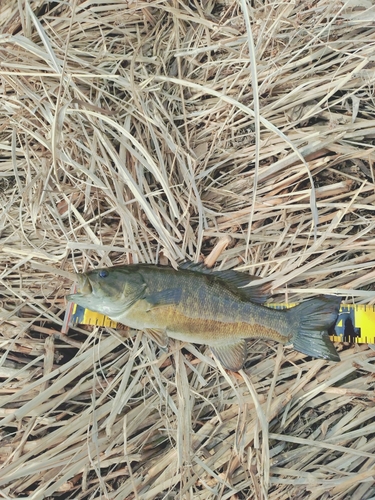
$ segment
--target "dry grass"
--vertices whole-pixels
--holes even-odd
[[[218,239],[232,237],[217,265],[249,271],[271,281],[278,300],[295,300],[331,290],[351,301],[374,304],[375,196],[374,8],[370,0],[284,2],[255,0],[252,7],[244,1],[82,1],[62,2],[2,0],[0,10],[0,92],[1,288],[1,457],[0,498],[129,499],[345,499],[365,500],[375,497],[374,351],[366,345],[340,346],[343,361],[335,365],[269,344],[254,342],[246,370],[235,376],[218,368],[206,349],[175,342],[167,355],[140,334],[83,327],[60,333],[72,271],[131,261],[172,263],[207,256]]]

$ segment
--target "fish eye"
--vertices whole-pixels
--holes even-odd
[[[106,270],[101,270],[98,272],[98,276],[101,278],[106,278],[108,275],[108,271]]]

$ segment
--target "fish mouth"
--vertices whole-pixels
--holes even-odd
[[[76,298],[91,295],[93,289],[89,279],[87,275],[82,273],[79,274],[76,274],[77,288],[77,292],[73,294],[70,294],[66,297],[68,301],[72,301],[74,302]]]

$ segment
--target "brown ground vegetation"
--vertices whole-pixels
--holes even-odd
[[[266,342],[252,342],[248,364],[237,377],[218,368],[205,347],[175,342],[165,355],[146,337],[125,331],[80,326],[61,332],[72,273],[101,265],[135,262],[171,263],[206,258],[218,240],[229,243],[217,258],[217,266],[254,273],[272,283],[276,301],[295,301],[320,293],[339,293],[348,302],[374,304],[375,116],[374,85],[375,9],[371,0],[253,1],[173,0],[167,1],[109,0],[59,2],[2,0],[0,8],[0,140],[1,252],[0,401],[1,443],[0,498],[123,499],[369,499],[375,496],[374,350],[366,344],[338,345],[343,360],[337,364],[311,358]]]

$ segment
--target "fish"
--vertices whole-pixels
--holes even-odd
[[[258,284],[258,277],[232,270],[212,270],[203,265],[187,261],[181,264],[177,270],[171,267],[151,264],[120,265],[77,274],[77,293],[68,295],[67,299],[83,307],[102,314],[133,329],[142,330],[162,348],[167,349],[170,338],[192,343],[208,345],[214,355],[227,370],[238,371],[243,368],[247,357],[247,340],[252,339],[274,340],[284,345],[291,344],[295,350],[312,357],[340,362],[340,358],[327,332],[336,323],[342,298],[332,295],[323,295],[304,301],[293,307],[283,310],[274,309],[265,305],[269,297],[269,285]]]

